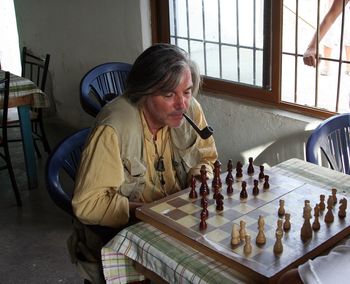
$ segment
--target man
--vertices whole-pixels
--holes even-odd
[[[213,164],[217,159],[217,153],[213,137],[203,140],[183,118],[185,112],[202,128],[206,125],[206,120],[199,104],[194,97],[198,92],[200,81],[198,69],[183,50],[175,46],[167,44],[157,44],[144,51],[136,60],[128,76],[125,94],[107,104],[98,115],[94,126],[83,152],[79,170],[77,175],[72,203],[74,212],[81,223],[88,225],[97,225],[120,229],[135,222],[135,209],[145,203],[154,201],[185,188],[192,175],[199,176],[201,166],[205,164],[209,178],[212,174]],[[70,245],[72,253],[78,254],[85,250],[94,251],[98,263],[100,247],[109,239],[103,238],[91,245],[84,226],[79,223],[76,227],[80,233],[76,233]],[[84,246],[81,250],[77,243]],[[78,239],[77,235],[84,235]],[[86,279],[93,279],[87,275]]]

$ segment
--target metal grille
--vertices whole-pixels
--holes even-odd
[[[270,10],[263,0],[169,0],[170,28],[170,42],[188,51],[192,59],[198,63],[202,75],[219,79],[266,88],[270,87],[270,78],[269,69],[263,66],[268,65],[270,61],[270,54],[264,50],[269,50],[269,42],[264,41],[264,28],[269,30],[270,24],[270,17],[264,17]]]

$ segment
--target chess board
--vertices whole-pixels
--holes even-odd
[[[233,186],[234,191],[232,195],[227,195],[226,190],[227,186],[225,182],[226,173],[221,174],[222,187],[221,192],[224,196],[224,208],[221,212],[216,210],[216,206],[212,190],[207,198],[209,202],[208,207],[209,215],[206,221],[208,227],[204,230],[200,230],[201,198],[199,194],[200,181],[195,185],[199,197],[195,199],[189,198],[190,188],[144,206],[137,209],[136,216],[140,219],[151,224],[167,233],[230,267],[238,270],[248,276],[256,282],[269,283],[275,283],[284,272],[320,254],[334,245],[350,233],[349,220],[348,216],[342,219],[338,217],[339,200],[345,196],[337,194],[338,203],[333,207],[334,222],[330,224],[325,224],[324,219],[327,209],[320,212],[319,222],[321,226],[318,231],[313,231],[313,237],[306,241],[302,241],[300,234],[304,221],[303,214],[304,201],[309,199],[312,209],[320,200],[320,194],[324,194],[327,198],[331,193],[331,189],[327,190],[319,188],[301,181],[275,173],[271,170],[265,170],[265,174],[269,175],[269,189],[263,191],[263,181],[259,181],[259,193],[256,197],[252,195],[253,182],[258,176],[259,171],[255,167],[255,175],[248,176],[244,167],[244,176],[239,180],[235,180]],[[274,254],[273,249],[276,239],[275,234],[277,226],[279,202],[280,198],[284,200],[286,213],[290,213],[291,229],[282,235],[283,252],[279,254]],[[243,252],[244,241],[235,246],[231,244],[231,237],[232,227],[234,223],[239,226],[241,220],[246,221],[246,232],[251,235],[252,252],[248,255]],[[258,231],[258,219],[260,215],[264,217],[265,223],[264,230],[266,237],[266,243],[261,246],[256,245],[255,241]],[[243,203],[240,199],[241,184],[243,180],[247,183],[248,197]],[[211,190],[211,181],[207,182]]]

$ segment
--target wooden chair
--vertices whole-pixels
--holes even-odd
[[[50,60],[50,55],[46,54],[45,58],[42,58],[29,52],[26,47],[23,47],[22,54],[22,72],[21,76],[28,79],[32,81],[45,93],[45,89],[47,80],[49,64]],[[31,108],[31,117],[33,137],[35,149],[38,157],[41,157],[41,154],[37,145],[36,141],[41,141],[43,145],[45,152],[50,153],[51,151],[48,141],[44,126],[44,124],[42,108]],[[18,113],[16,108],[11,108],[9,115],[9,127],[19,127]],[[9,139],[9,142],[17,142],[23,139]]]
[[[324,156],[330,167],[334,170],[348,174],[350,174],[350,113],[343,113],[345,114],[336,115],[329,118],[323,122],[313,131],[308,140],[306,146],[306,160],[312,163],[319,164]]]
[[[7,130],[8,132],[7,124],[8,112],[9,96],[10,74],[9,72],[5,72],[5,78],[0,81],[0,87],[3,91],[3,108],[0,113],[2,113],[1,120],[1,126],[0,146],[3,150],[4,153],[0,152],[0,156],[4,161],[6,165],[0,165],[0,170],[8,170],[13,190],[14,191],[17,204],[18,207],[22,206],[22,202],[16,181],[15,176],[12,165],[7,137]]]
[[[117,62],[109,62],[97,66],[88,71],[81,81],[80,86],[80,101],[83,108],[90,115],[95,117],[103,106],[110,101],[124,92],[126,83],[126,79],[131,69],[132,65],[127,63]]]

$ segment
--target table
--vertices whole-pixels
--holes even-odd
[[[40,108],[49,107],[49,100],[45,93],[41,90],[30,80],[10,73],[10,88],[9,107],[17,107],[19,116],[21,133],[23,140],[23,146],[29,190],[35,188],[38,186],[36,161],[33,142],[30,115],[30,108],[33,107]],[[0,110],[3,106],[3,99],[1,95],[1,89],[0,91]],[[5,70],[0,70],[0,78],[4,77]]]
[[[175,239],[147,223],[141,222],[123,230],[114,237],[102,250],[102,259],[105,276],[107,283],[126,283],[143,279],[143,276],[134,268],[143,267],[155,273],[168,282],[175,283],[244,283],[251,282],[247,276],[207,256],[187,245]],[[294,177],[321,188],[330,190],[333,187],[337,188],[339,193],[348,197],[350,193],[350,175],[347,175],[297,159],[291,159],[273,167],[274,172],[290,177]]]

